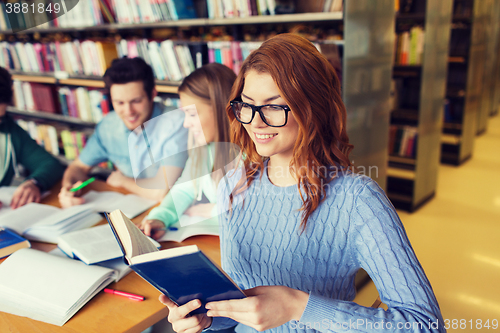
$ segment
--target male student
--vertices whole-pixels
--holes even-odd
[[[6,108],[11,101],[13,96],[11,76],[7,70],[0,66],[0,186],[6,186],[10,185],[14,177],[19,175],[19,164],[28,170],[29,174],[25,181],[18,186],[13,195],[11,202],[11,208],[15,209],[31,202],[39,202],[42,192],[51,188],[56,182],[60,180],[64,172],[64,168],[59,161],[40,146],[20,127],[6,113]],[[0,208],[3,204],[0,201]]]
[[[116,58],[104,74],[105,85],[110,94],[114,112],[110,112],[96,127],[94,132],[77,159],[70,164],[64,175],[59,199],[62,207],[84,203],[84,199],[79,197],[79,193],[69,190],[87,179],[90,169],[101,162],[111,161],[116,169],[106,180],[109,185],[122,188],[141,196],[160,201],[168,191],[165,176],[172,185],[181,173],[187,158],[187,129],[183,127],[184,113],[178,110],[165,112],[160,104],[153,101],[156,95],[153,69],[142,58]],[[143,186],[138,185],[140,180],[160,179],[160,184]],[[158,165],[163,158],[164,166]]]

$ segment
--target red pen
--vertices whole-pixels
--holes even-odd
[[[142,301],[146,298],[143,296],[142,296],[126,292],[116,290],[108,288],[105,288],[103,292],[117,295],[127,297],[132,300],[138,301]]]

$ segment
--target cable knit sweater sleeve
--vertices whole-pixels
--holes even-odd
[[[367,271],[376,286],[382,301],[388,306],[388,310],[364,307],[351,302],[338,300],[322,296],[311,294],[304,312],[299,322],[324,332],[370,332],[379,331],[402,332],[445,332],[444,325],[436,298],[422,268],[415,255],[398,215],[382,190],[376,183],[370,180],[354,195],[352,208],[349,217],[349,227],[348,246],[350,259]]]

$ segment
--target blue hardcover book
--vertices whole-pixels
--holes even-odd
[[[195,314],[206,312],[205,304],[209,302],[232,299],[240,299],[246,297],[242,290],[233,282],[229,276],[194,245],[173,248],[159,251],[139,229],[120,210],[116,210],[111,213],[105,215],[112,229],[124,255],[125,262],[139,275],[177,304],[183,305],[194,299],[198,299],[203,303],[201,307],[191,313]]]
[[[28,240],[18,235],[14,232],[4,228],[0,228],[0,259],[7,256],[20,249],[30,247],[30,244]]]
[[[171,9],[172,7],[171,14],[173,14],[174,19],[174,20],[183,19],[192,19],[197,18],[197,16],[194,5],[192,0],[171,0],[167,3],[171,3]],[[173,10],[175,12],[173,13],[172,13]]]

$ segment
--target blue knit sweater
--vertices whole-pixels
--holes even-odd
[[[400,219],[382,189],[368,177],[356,174],[342,173],[328,184],[326,198],[309,218],[306,230],[301,234],[300,229],[301,213],[297,210],[302,205],[297,186],[277,187],[270,182],[266,172],[256,179],[247,190],[234,198],[232,215],[227,211],[230,193],[241,176],[241,169],[225,183],[224,178],[219,185],[217,202],[219,208],[221,228],[220,234],[222,267],[243,290],[263,285],[280,285],[301,290],[310,294],[309,299],[300,321],[292,321],[271,330],[271,332],[310,332],[314,329],[323,332],[445,332],[439,307],[429,282],[412,248]],[[354,278],[360,267],[367,271],[377,288],[382,301],[388,306],[388,310],[363,307],[352,302],[355,296]],[[236,332],[256,332],[251,328],[226,318],[215,318],[209,330],[217,330],[237,325]]]

